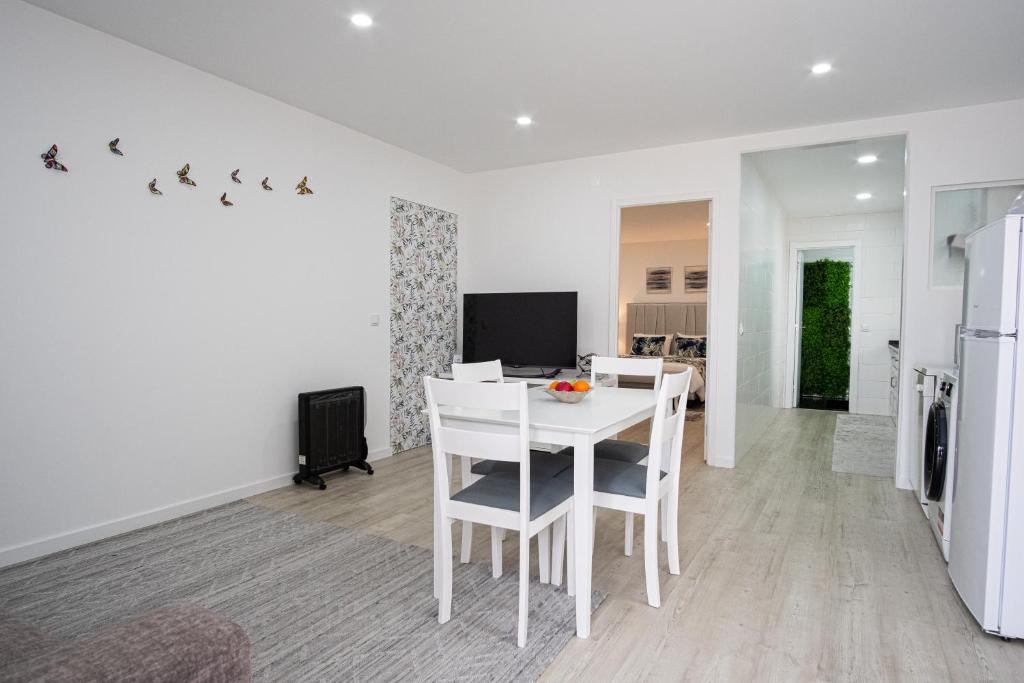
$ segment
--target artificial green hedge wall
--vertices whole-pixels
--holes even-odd
[[[804,396],[818,396],[831,399],[847,399],[850,373],[851,323],[850,293],[851,277],[851,264],[844,261],[822,260],[804,264],[803,288],[803,329],[801,339],[800,393]]]

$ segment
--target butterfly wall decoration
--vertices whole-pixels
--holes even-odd
[[[233,202],[227,199],[227,194],[225,193],[227,192],[223,193],[220,199],[220,203],[225,206],[229,206],[227,207],[233,206]]]
[[[304,176],[301,180],[296,187],[297,193],[299,195],[313,195],[313,190],[307,186],[308,181],[308,177]]]
[[[148,183],[148,188],[150,193],[154,195],[162,195],[163,193],[156,187],[157,179],[155,178]]]
[[[235,169],[230,175],[231,179],[233,182],[241,184],[242,182],[238,177],[238,175],[240,171],[240,169]]]
[[[266,177],[262,180],[261,185],[263,189],[268,191],[272,191],[273,189],[269,184],[269,177]]]
[[[118,156],[124,156],[122,151],[118,149],[119,137],[112,140],[108,143],[108,147],[112,153]]]
[[[197,186],[193,180],[188,177],[190,170],[190,164],[186,163],[177,173],[178,178],[180,183],[195,187]]]
[[[58,149],[57,145],[53,144],[48,151],[40,155],[44,162],[44,166],[49,169],[53,169],[64,172],[68,172],[68,168],[61,162],[57,161]]]

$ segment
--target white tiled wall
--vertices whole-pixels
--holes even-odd
[[[785,363],[785,217],[780,206],[752,161],[744,156],[742,164],[742,188],[739,251],[739,320],[743,330],[738,339],[737,381],[736,454],[739,462],[781,405],[781,392]]]
[[[802,242],[858,239],[861,243],[861,279],[859,300],[860,316],[859,344],[858,412],[864,414],[889,415],[890,363],[887,341],[899,338],[902,279],[903,217],[901,212],[790,219],[786,227],[787,242]]]

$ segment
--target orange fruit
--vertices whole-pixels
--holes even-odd
[[[590,386],[588,382],[582,379],[576,381],[573,386],[574,390],[578,392],[585,392],[590,390]]]
[[[548,388],[550,390],[556,390],[559,383],[557,380],[552,382],[551,383]]]

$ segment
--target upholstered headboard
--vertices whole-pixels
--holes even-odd
[[[690,335],[707,335],[707,303],[683,303],[675,302],[673,303],[628,303],[626,319],[626,340],[631,340],[635,333],[666,334],[680,333]]]

